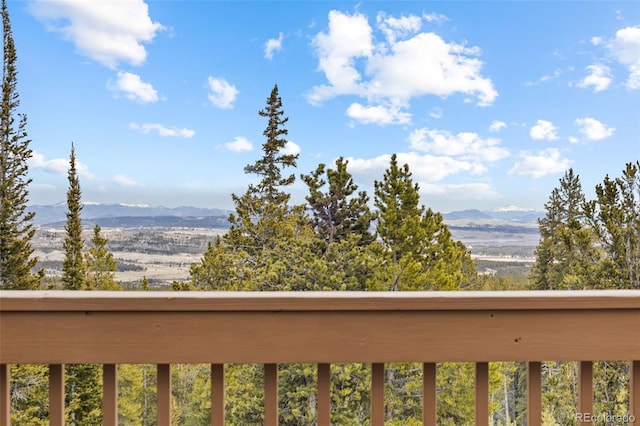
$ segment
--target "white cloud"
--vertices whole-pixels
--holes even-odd
[[[601,45],[603,41],[603,38],[598,36],[595,36],[590,39],[591,44],[595,46]]]
[[[426,22],[434,23],[432,22],[439,23],[449,20],[448,19],[448,17],[444,15],[435,13],[426,13],[422,15]]]
[[[510,154],[508,150],[499,146],[501,142],[499,139],[491,138],[483,139],[477,133],[469,132],[465,132],[454,134],[444,130],[439,130],[423,128],[411,133],[409,137],[410,147],[415,150],[434,153],[432,154],[454,157],[467,161],[479,163],[490,162],[494,162],[509,156]]]
[[[411,114],[406,112],[401,112],[399,107],[388,107],[380,105],[374,106],[364,106],[358,103],[352,103],[348,108],[346,112],[349,117],[354,119],[363,124],[376,124],[380,125],[397,124],[407,124],[411,122]]]
[[[45,1],[33,1],[29,3],[29,9],[31,14],[46,25],[48,29],[59,33],[66,39],[73,42],[78,52],[114,70],[120,61],[135,65],[140,65],[145,62],[147,54],[144,44],[152,41],[158,31],[164,27],[150,18],[147,4],[141,0],[118,1],[49,0]]]
[[[577,84],[578,87],[585,88],[593,87],[593,92],[599,92],[604,90],[608,88],[612,81],[610,74],[610,68],[605,65],[596,64],[585,67],[591,73]]]
[[[627,27],[617,31],[615,37],[608,45],[609,50],[616,60],[620,63],[628,67],[629,75],[626,83],[626,87],[631,90],[636,90],[640,89],[640,25],[633,27]]]
[[[575,124],[580,127],[579,131],[588,139],[594,141],[600,140],[608,137],[612,136],[615,131],[615,128],[608,127],[604,124],[597,120],[593,118],[585,117],[587,118],[580,118],[576,119]]]
[[[118,185],[120,186],[127,187],[142,187],[143,185],[128,177],[124,175],[118,174],[112,176],[112,181]]]
[[[253,151],[253,146],[249,140],[244,137],[240,136],[236,136],[232,142],[228,142],[224,145],[226,149],[230,151],[236,152]]]
[[[184,128],[171,127],[169,128],[157,123],[148,123],[140,124],[133,122],[129,124],[130,129],[138,130],[145,134],[147,134],[153,131],[157,132],[159,136],[168,137],[173,137],[190,138],[195,135],[195,131],[190,129]]]
[[[354,95],[366,98],[370,105],[352,104],[350,114],[367,117],[367,122],[378,123],[385,121],[396,124],[406,123],[406,118],[396,113],[394,119],[370,119],[370,115],[380,115],[392,106],[408,108],[410,100],[415,97],[434,95],[444,98],[457,93],[476,98],[479,106],[491,105],[498,95],[491,80],[481,75],[482,62],[477,58],[480,52],[478,48],[452,42],[448,43],[435,33],[419,32],[425,16],[405,16],[397,19],[380,13],[377,17],[377,27],[386,40],[376,44],[373,29],[364,15],[357,13],[350,15],[334,10],[329,13],[328,31],[317,34],[312,40],[318,60],[318,69],[323,72],[327,80],[327,84],[313,87],[306,97],[311,104],[319,104],[326,100],[343,95]]]
[[[282,152],[286,155],[296,155],[300,153],[301,149],[299,145],[291,141],[287,141]]]
[[[556,127],[551,122],[544,120],[538,120],[536,124],[531,128],[529,133],[531,138],[537,140],[554,140],[558,139]]]
[[[115,83],[111,82],[108,85],[109,89],[115,92],[122,92],[127,99],[143,104],[148,103],[157,102],[159,98],[157,92],[152,85],[143,81],[142,80],[139,75],[127,72],[117,72],[117,80]]]
[[[554,148],[549,148],[534,154],[525,150],[519,154],[520,159],[507,174],[511,175],[528,176],[538,178],[550,174],[560,173],[566,171],[570,166],[571,161],[562,157],[560,151]]]
[[[482,201],[492,199],[500,199],[502,196],[490,184],[482,182],[477,182],[473,183],[459,184],[420,183],[420,193],[424,195],[433,196],[446,196],[449,201],[457,201],[468,202],[469,199]]]
[[[33,152],[27,163],[29,168],[33,170],[40,169],[50,173],[67,176],[70,164],[69,163],[69,159],[58,158],[54,159],[46,160],[43,154]],[[89,170],[87,166],[76,159],[76,171],[79,177],[89,180],[95,179],[95,176]]]
[[[264,57],[269,60],[273,58],[274,51],[278,51],[282,49],[283,33],[280,31],[278,39],[269,39],[265,44],[265,50]]]
[[[493,120],[489,127],[489,131],[493,132],[497,132],[501,130],[502,129],[507,127],[507,125],[505,122],[498,120]]]
[[[208,98],[213,105],[222,109],[231,109],[239,92],[236,87],[230,84],[225,79],[215,78],[210,76],[208,79],[208,85],[209,91]]]
[[[442,109],[438,107],[434,107],[429,113],[429,116],[437,119],[442,118],[443,114],[443,113]]]

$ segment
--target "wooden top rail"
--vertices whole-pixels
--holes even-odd
[[[201,292],[108,292],[40,291],[0,291],[0,364],[27,363],[156,363],[289,363],[388,362],[598,360],[640,360],[640,290],[618,291],[426,292],[293,292],[289,293]]]
[[[473,291],[449,292],[445,291],[409,292],[224,292],[203,291],[193,292],[151,292],[139,291],[125,292],[103,291],[0,291],[0,312],[19,311],[39,312],[72,311],[112,312],[121,311],[190,311],[195,312],[234,311],[437,311],[464,310],[468,311],[489,310],[567,310],[640,309],[640,290],[528,291]]]

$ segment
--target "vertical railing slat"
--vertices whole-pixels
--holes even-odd
[[[592,361],[579,361],[578,388],[578,413],[583,415],[578,417],[578,425],[587,425],[591,423],[589,420],[583,420],[586,414],[593,415],[593,365]]]
[[[437,410],[436,379],[436,363],[423,363],[423,425],[428,426],[435,426],[437,421]]]
[[[331,422],[331,398],[330,393],[331,389],[330,370],[330,364],[326,363],[317,364],[317,422],[318,426],[330,426]]]
[[[220,426],[224,425],[225,419],[225,387],[224,374],[225,368],[224,364],[211,364],[211,405],[212,409],[211,416],[211,426]]]
[[[542,414],[542,362],[527,362],[527,425],[537,425],[541,424]]]
[[[6,364],[0,364],[0,424],[4,424],[9,425],[10,423],[10,365]]]
[[[264,401],[265,411],[264,416],[266,426],[278,426],[278,377],[277,364],[264,364],[264,384],[265,392]]]
[[[630,380],[629,387],[630,387],[629,416],[633,415],[636,422],[640,422],[640,360],[634,360],[630,362],[630,372],[629,376]]]
[[[49,422],[50,426],[64,426],[65,422],[65,389],[64,366],[63,364],[51,364],[49,367]]]
[[[118,389],[117,366],[116,364],[103,364],[103,426],[118,426]]]
[[[172,398],[171,371],[171,364],[157,364],[157,426],[171,426],[171,402]]]
[[[489,412],[489,397],[488,374],[488,362],[476,362],[475,367],[475,425],[480,426],[488,426]]]
[[[384,425],[384,396],[385,392],[384,379],[384,363],[372,363],[371,382],[371,422],[372,426],[380,426]]]

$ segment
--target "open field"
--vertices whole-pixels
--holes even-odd
[[[226,232],[226,228],[148,227],[102,227],[102,233],[108,240],[108,248],[117,260],[119,269],[115,279],[126,288],[134,287],[140,284],[142,278],[146,276],[152,286],[168,286],[174,281],[188,280],[190,264],[200,260],[209,242],[213,242],[216,236]],[[450,227],[454,239],[463,241],[471,251],[473,256],[478,262],[478,271],[482,272],[487,268],[494,270],[513,268],[514,263],[521,266],[517,270],[526,270],[534,261],[533,250],[538,241],[537,228],[528,225],[490,224],[472,224],[466,223],[453,223]],[[40,227],[33,241],[37,255],[48,276],[59,276],[64,255],[62,247],[65,231],[61,226]],[[90,241],[93,231],[87,228],[83,234],[86,244]]]

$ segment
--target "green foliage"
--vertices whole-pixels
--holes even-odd
[[[347,169],[348,161],[340,157],[335,161],[336,169],[326,169],[325,164],[320,164],[315,171],[308,175],[300,176],[309,188],[309,195],[305,198],[312,213],[312,224],[315,231],[321,240],[325,242],[322,249],[326,249],[329,244],[341,241],[351,235],[356,235],[360,237],[359,245],[367,245],[375,240],[375,236],[369,230],[375,215],[371,213],[368,204],[369,198],[365,191],[358,192],[357,196],[352,196],[358,189]],[[323,187],[328,186],[326,192],[322,192]],[[326,180],[322,177],[326,172]]]
[[[33,152],[29,147],[31,141],[26,134],[27,115],[16,113],[20,103],[17,88],[17,71],[16,64],[17,58],[6,0],[2,0],[3,39],[2,102],[0,108],[0,255],[0,289],[38,289],[44,271],[33,273],[37,262],[31,242],[35,232],[32,222],[35,213],[26,211],[28,200],[28,185],[32,182],[28,177],[28,161]]]
[[[115,280],[115,273],[117,269],[117,262],[111,253],[106,247],[108,240],[101,235],[101,229],[99,225],[95,225],[91,242],[92,246],[90,247],[85,255],[86,259],[87,275],[87,288],[99,290],[122,290]]]
[[[71,364],[65,366],[65,423],[70,425],[85,426],[100,424],[102,420],[102,369],[100,365],[86,364]]]
[[[118,424],[125,426],[151,426],[156,424],[157,412],[157,373],[156,366],[144,364],[135,365],[123,364],[118,366],[118,374],[119,378],[118,383],[119,390],[118,407]]]
[[[448,228],[444,223],[441,214],[419,205],[419,185],[413,183],[412,175],[407,164],[400,167],[394,154],[381,182],[375,181],[375,204],[379,211],[377,230],[386,252],[385,266],[375,278],[373,290],[405,291],[410,290],[456,290],[461,288],[464,284],[475,280],[475,267],[467,249],[460,241],[454,241]]]
[[[80,213],[82,209],[80,184],[77,174],[75,156],[75,150],[72,143],[70,158],[70,164],[68,175],[69,187],[67,193],[67,222],[65,226],[66,235],[63,244],[65,255],[63,262],[63,277],[62,275],[63,288],[67,290],[82,290],[86,289],[86,267],[83,254],[84,242],[82,238],[82,227]]]
[[[49,425],[48,414],[49,410],[48,403],[48,367],[45,365],[35,365],[20,364],[11,366],[11,422],[16,425],[39,426],[44,426]]]

